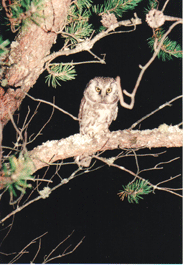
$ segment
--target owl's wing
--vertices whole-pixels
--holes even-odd
[[[84,105],[86,101],[85,97],[83,97],[81,101],[80,107],[79,110],[78,119],[79,117],[79,124],[82,119],[83,111]]]
[[[113,115],[113,120],[115,121],[117,117],[118,113],[118,107],[117,105]]]

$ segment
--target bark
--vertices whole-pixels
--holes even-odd
[[[48,141],[30,151],[29,155],[34,165],[33,173],[38,170],[58,160],[64,160],[64,159],[81,155],[91,155],[99,151],[111,150],[116,149],[128,149],[149,148],[168,147],[166,148],[175,147],[181,147],[183,139],[183,131],[176,126],[161,126],[157,129],[140,131],[138,130],[132,130],[116,131],[112,132],[107,136],[98,136],[95,138],[90,138],[89,136],[85,135],[76,134],[64,139],[51,141]]]
[[[6,92],[4,88],[0,87],[0,118],[2,122],[3,126],[10,120],[9,112],[14,113],[20,105],[25,96],[25,92],[28,92],[31,87],[35,84],[38,78],[43,71],[44,63],[44,59],[50,52],[51,47],[55,43],[57,36],[56,32],[62,29],[64,25],[70,3],[70,0],[51,0],[45,1],[45,5],[43,11],[43,15],[44,17],[39,24],[39,26],[32,22],[29,27],[24,30],[25,31],[19,33],[15,41],[11,42],[10,52],[8,56],[8,59],[11,66],[4,69],[3,75],[7,83],[6,88]]]

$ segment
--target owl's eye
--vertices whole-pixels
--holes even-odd
[[[99,94],[101,91],[102,90],[98,87],[96,87],[95,89]]]
[[[106,94],[108,94],[112,92],[112,88],[110,87],[106,90]]]

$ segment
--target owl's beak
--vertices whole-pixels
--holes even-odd
[[[101,95],[101,100],[103,101],[105,99],[106,95],[105,93],[101,93],[100,97]],[[102,90],[102,92],[103,92],[103,91]]]
[[[103,102],[105,98],[105,96],[104,95],[100,95],[101,97],[101,101]]]

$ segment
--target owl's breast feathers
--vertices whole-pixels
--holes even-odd
[[[80,133],[85,134],[95,134],[108,131],[108,129],[112,121],[116,119],[118,110],[117,103],[118,102],[112,103],[114,104],[97,103],[83,97],[81,101],[79,113],[79,115]]]

